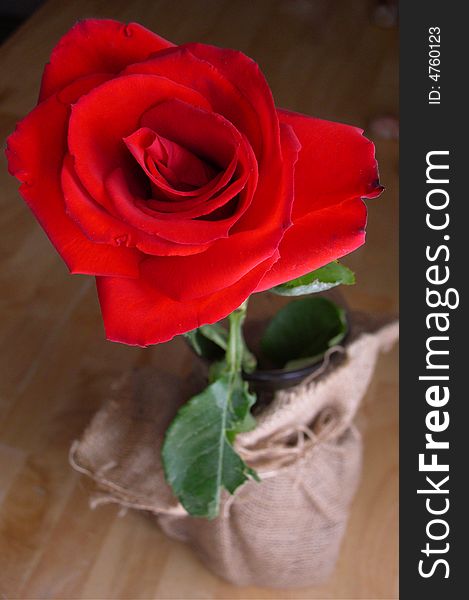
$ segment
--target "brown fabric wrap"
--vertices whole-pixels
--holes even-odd
[[[257,416],[257,426],[253,431],[237,436],[236,447],[247,463],[257,470],[263,482],[248,481],[232,496],[223,492],[220,516],[212,521],[190,517],[174,497],[164,479],[160,456],[164,433],[179,406],[205,385],[199,376],[185,382],[155,370],[141,369],[128,374],[116,385],[111,398],[95,416],[80,441],[73,444],[70,456],[72,467],[94,478],[98,490],[91,500],[92,507],[101,503],[115,502],[123,506],[149,511],[156,516],[161,527],[169,536],[188,543],[212,571],[237,585],[256,585],[274,587],[292,587],[319,584],[329,576],[334,567],[347,521],[349,508],[358,484],[361,466],[361,438],[352,421],[370,381],[379,351],[388,350],[398,337],[398,322],[384,324],[355,314],[353,331],[345,349],[330,352],[321,371],[296,388],[277,393],[272,403]]]

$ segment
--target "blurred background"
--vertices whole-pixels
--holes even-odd
[[[166,538],[146,516],[130,512],[123,518],[112,505],[89,510],[89,484],[68,466],[68,451],[102,402],[113,379],[136,364],[157,364],[176,374],[187,372],[192,357],[180,340],[147,350],[106,343],[92,278],[70,275],[17,193],[17,182],[8,176],[2,152],[0,211],[1,296],[0,353],[0,598],[176,598],[279,598],[397,599],[397,475],[398,471],[397,350],[382,357],[359,417],[365,436],[365,469],[335,574],[328,584],[318,589],[283,591],[232,587],[208,573],[185,546]],[[0,73],[0,132],[3,140],[35,104],[42,70],[54,45],[79,17],[107,17],[138,22],[176,43],[196,41],[240,49],[260,63],[279,106],[315,116],[361,126],[376,145],[381,177],[387,191],[378,199],[369,201],[367,244],[342,261],[356,271],[357,285],[342,289],[350,308],[394,315],[398,309],[398,21],[396,3],[367,0],[138,0],[0,1]],[[273,300],[266,294],[254,298],[253,311],[260,313],[270,312]]]
[[[42,4],[44,0],[0,0],[0,42],[5,39]]]

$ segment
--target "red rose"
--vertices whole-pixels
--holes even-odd
[[[240,52],[199,44],[175,46],[137,24],[127,25],[108,20],[84,20],[73,27],[58,43],[44,72],[38,105],[8,138],[9,171],[21,181],[22,194],[72,273],[95,274],[107,338],[129,344],[147,345],[162,342],[201,325],[216,322],[238,307],[250,295],[304,274],[354,250],[364,242],[366,210],[361,198],[375,196],[380,192],[373,144],[355,127],[328,122],[275,108],[270,90],[256,63]]]

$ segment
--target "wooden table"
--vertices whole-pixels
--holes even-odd
[[[281,598],[388,599],[397,597],[397,351],[382,357],[360,415],[366,430],[364,476],[354,507],[337,570],[332,580],[322,588],[290,591],[232,587],[208,573],[185,546],[169,540],[142,515],[132,512],[121,518],[115,506],[88,509],[88,484],[68,466],[67,454],[71,441],[77,438],[101,402],[111,381],[123,370],[139,362],[160,364],[177,373],[189,359],[180,339],[159,348],[143,350],[105,342],[92,278],[70,276],[18,195],[16,182],[1,169],[0,247],[2,255],[1,283],[0,478],[0,597],[5,598],[104,599]],[[397,111],[397,30],[380,29],[369,22],[369,2],[313,0],[182,0],[112,0],[49,0],[1,49],[0,128],[4,138],[35,102],[42,68],[54,44],[77,18],[95,16],[139,21],[175,42],[200,41],[241,49],[261,63],[279,105],[310,114],[365,126],[373,117]],[[351,307],[374,311],[397,311],[397,142],[377,141],[377,150],[386,191],[380,200],[370,202],[368,244],[344,261],[357,272],[358,284],[345,292]]]

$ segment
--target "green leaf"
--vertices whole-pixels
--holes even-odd
[[[213,361],[210,365],[208,371],[208,380],[210,384],[214,382],[223,376],[223,374],[227,371],[227,367],[226,360],[219,360],[217,361]]]
[[[229,425],[227,427],[227,435],[230,441],[234,441],[234,437],[239,433],[250,430],[255,426],[255,422],[254,418],[251,414],[250,409],[254,405],[256,398],[254,394],[249,393],[248,384],[237,377],[237,382],[233,388],[229,407],[230,413]]]
[[[346,334],[347,326],[345,311],[326,298],[320,297],[312,297],[293,301],[280,310],[271,321],[265,331],[261,341],[261,347],[263,354],[273,362],[275,366],[281,368],[291,364],[304,366],[302,359],[308,359],[307,364],[320,360],[328,348],[340,342]]]
[[[286,296],[296,296],[322,292],[342,284],[347,285],[351,285],[355,283],[355,275],[351,270],[337,261],[334,261],[308,274],[272,288],[270,291],[276,294]]]
[[[226,350],[228,341],[228,331],[219,323],[209,325],[205,325],[199,328],[186,333],[184,335],[196,353],[200,356],[209,360],[213,360],[221,358]]]
[[[181,408],[166,433],[162,454],[166,478],[182,504],[190,515],[212,518],[218,516],[221,486],[231,493],[250,477],[256,477],[255,472],[246,465],[233,449],[232,443],[236,434],[252,424],[250,409],[256,398],[248,392],[247,384],[238,375],[224,374],[221,378],[210,385]]]
[[[215,324],[201,326],[199,329],[200,332],[203,336],[217,345],[222,349],[226,351],[228,342],[228,331],[219,323],[213,323]]]

